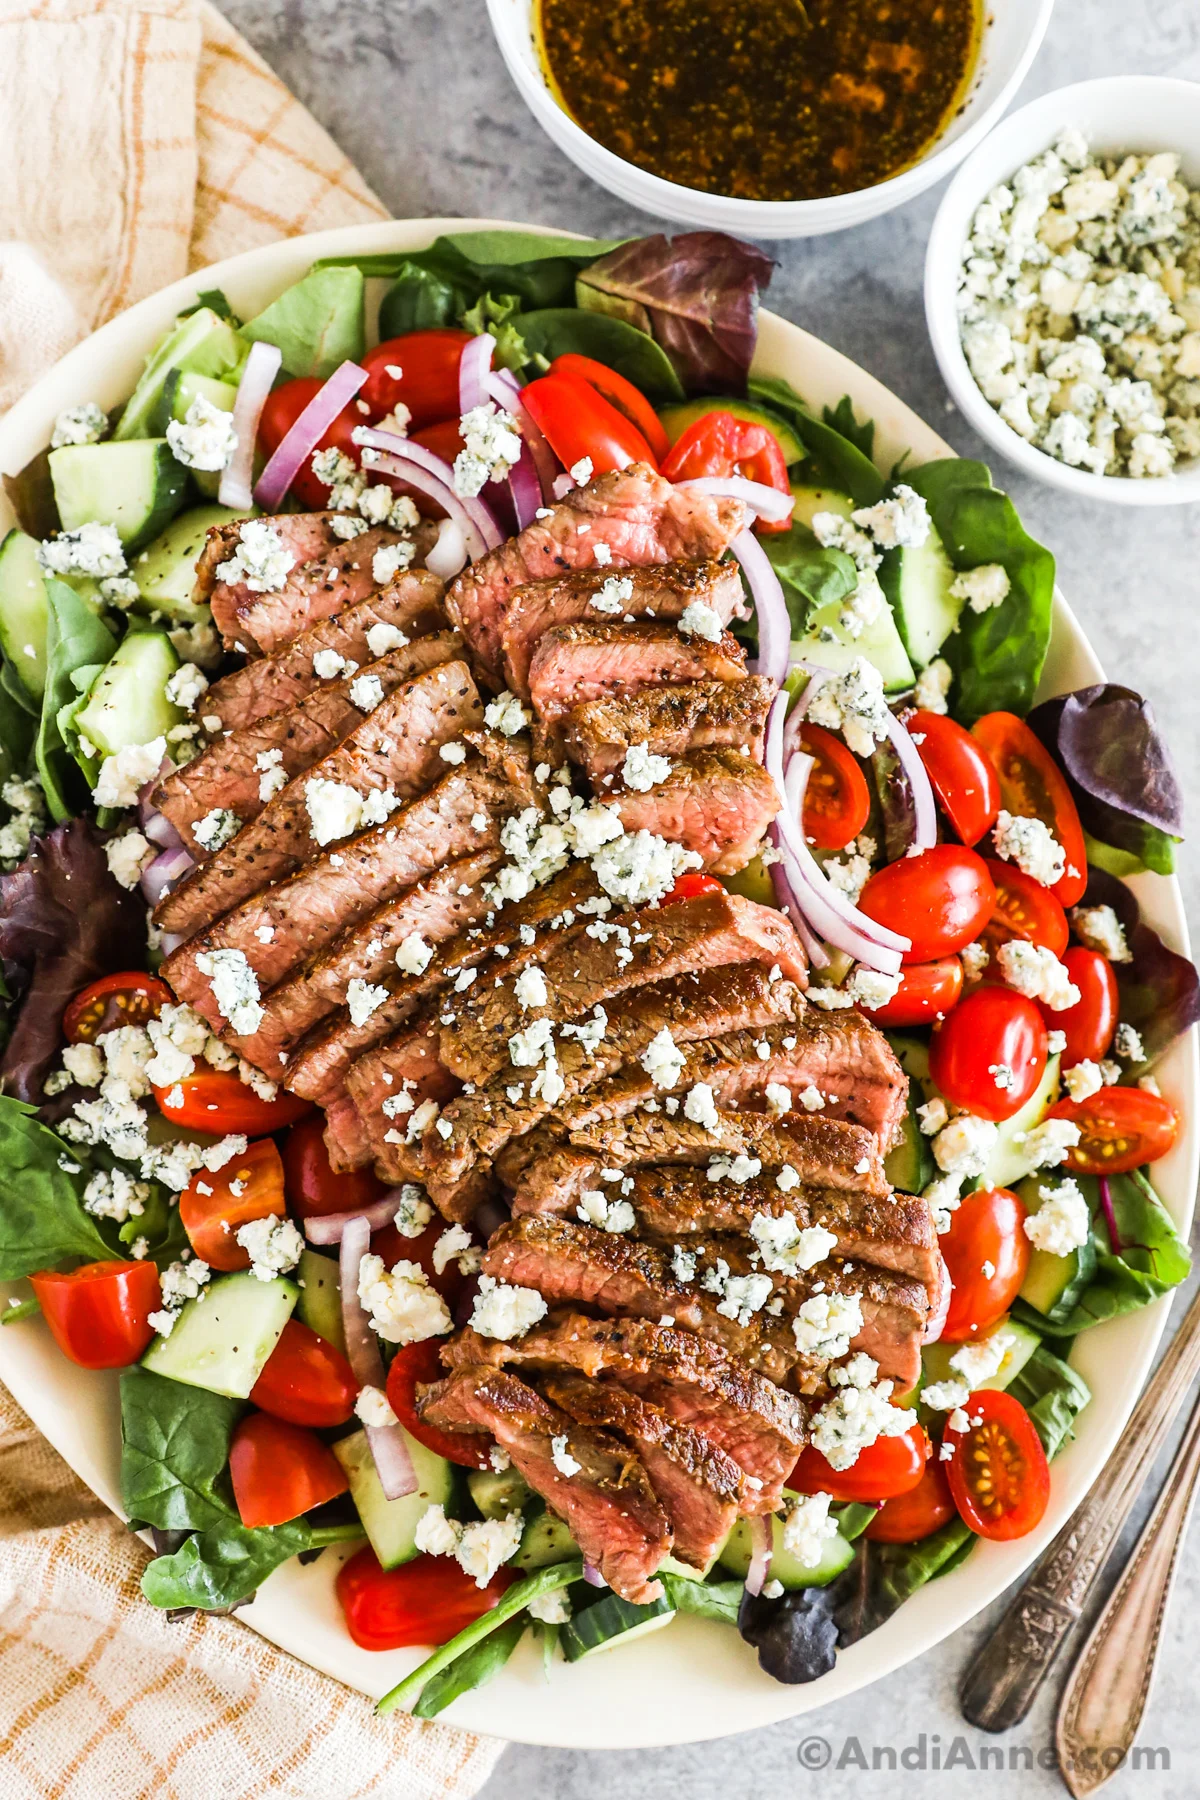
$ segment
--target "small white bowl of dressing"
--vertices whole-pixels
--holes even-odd
[[[682,185],[663,178],[615,153],[588,133],[564,107],[553,90],[538,43],[538,0],[487,0],[491,25],[507,67],[530,111],[557,146],[586,174],[630,205],[667,220],[764,239],[804,237],[845,229],[902,205],[948,174],[981,140],[1002,115],[1032,63],[1048,25],[1054,0],[984,0],[979,48],[974,65],[951,114],[915,162],[885,180],[851,192],[797,200],[748,200]],[[722,80],[722,70],[714,69],[714,83]]]

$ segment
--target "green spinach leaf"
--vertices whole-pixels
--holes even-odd
[[[683,389],[668,357],[651,336],[616,318],[600,313],[564,307],[522,313],[517,323],[529,357],[544,357],[546,364],[563,353],[577,353],[589,356],[622,374],[652,400],[660,402],[683,400]]]
[[[130,1521],[136,1526],[151,1525],[163,1530],[202,1530],[237,1519],[227,1468],[230,1438],[246,1403],[168,1379],[136,1366],[123,1372],[120,1379],[122,1435],[121,1470],[122,1501]]]
[[[116,638],[70,586],[51,577],[46,579],[47,609],[47,673],[35,750],[36,763],[51,814],[59,822],[80,813],[87,799],[73,756],[63,738],[58,716],[80,699],[72,676],[87,665],[106,664],[116,647]]]
[[[688,1613],[736,1626],[743,1585],[740,1581],[711,1582],[666,1574],[661,1577],[669,1601],[679,1612]]]
[[[435,1717],[463,1693],[482,1687],[494,1677],[510,1658],[530,1623],[525,1614],[519,1614],[459,1656],[427,1682],[413,1711],[413,1717],[427,1719]]]
[[[815,483],[833,487],[849,495],[858,507],[874,505],[883,495],[885,488],[884,478],[860,446],[865,427],[856,427],[857,442],[847,436],[831,422],[830,418],[844,417],[841,406],[823,420],[816,419],[789,383],[781,378],[751,375],[748,386],[749,397],[769,411],[777,412],[792,428],[807,450],[806,472]]]
[[[869,460],[873,458],[875,424],[873,420],[857,421],[851,400],[848,395],[843,397],[833,409],[827,406],[822,409],[825,424],[845,438]]]
[[[1031,1416],[1048,1459],[1052,1459],[1074,1434],[1074,1421],[1091,1400],[1091,1391],[1081,1376],[1064,1361],[1043,1346],[1039,1346],[1011,1382],[1008,1389]]]
[[[195,1607],[207,1610],[225,1609],[248,1600],[275,1568],[313,1545],[313,1531],[303,1519],[274,1527],[246,1528],[234,1517],[217,1519],[212,1525],[190,1537],[175,1554],[155,1558],[144,1570],[141,1585],[143,1594],[153,1604],[162,1608]]]
[[[60,1166],[60,1158],[79,1165],[79,1152],[36,1119],[33,1107],[6,1095],[0,1095],[0,1258],[0,1280],[12,1280],[35,1271],[52,1268],[74,1257],[88,1261],[112,1258],[115,1253],[81,1203],[86,1173],[70,1174]]]
[[[456,326],[476,297],[469,288],[432,269],[421,266],[416,260],[405,258],[394,269],[395,278],[381,301],[379,319],[380,340],[385,341],[415,330]],[[365,272],[368,276],[374,272],[366,268]]]
[[[794,639],[804,636],[811,613],[818,607],[839,603],[854,592],[857,584],[857,573],[853,561],[844,551],[821,546],[808,526],[794,523],[786,532],[768,534],[760,540],[783,588]]]
[[[290,376],[326,379],[344,360],[360,360],[365,350],[364,276],[356,267],[323,267],[319,265],[242,328],[245,337],[276,344],[282,353],[284,371]]]

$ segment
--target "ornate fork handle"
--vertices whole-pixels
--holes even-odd
[[[960,1692],[960,1706],[966,1719],[983,1729],[1002,1732],[1024,1719],[1063,1641],[1080,1616],[1093,1586],[1200,1369],[1200,1299],[1197,1295],[1134,1411],[1124,1435],[1078,1511],[1054,1540],[968,1672]]]

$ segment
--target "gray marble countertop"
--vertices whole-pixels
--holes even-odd
[[[482,0],[223,0],[224,10],[335,136],[396,216],[489,215],[614,237],[661,226],[631,211],[582,176],[542,135],[513,88],[493,43]],[[999,1614],[999,1606],[916,1663],[859,1694],[796,1722],[700,1746],[635,1753],[559,1752],[515,1746],[504,1753],[483,1800],[624,1800],[684,1788],[692,1800],[811,1792],[798,1752],[802,1740],[818,1735],[831,1745],[831,1765],[818,1777],[823,1800],[890,1800],[901,1785],[907,1800],[971,1791],[992,1800],[1036,1800],[1065,1793],[1056,1773],[1036,1764],[1052,1742],[1054,1693],[1050,1690],[1020,1732],[995,1740],[964,1725],[954,1698],[962,1672]],[[1062,584],[1109,673],[1152,697],[1186,779],[1200,768],[1200,508],[1125,510],[1072,500],[994,464],[1032,533],[1054,548]],[[923,256],[940,188],[894,214],[836,236],[768,247],[780,260],[768,304],[845,352],[895,390],[965,455],[985,453],[948,401],[928,343],[922,303]],[[1047,38],[1017,103],[1073,81],[1121,72],[1163,73],[1200,80],[1200,0],[1059,0]],[[1122,1770],[1106,1789],[1117,1799],[1192,1800],[1200,1790],[1200,1709],[1194,1701],[1194,1673],[1200,1662],[1200,1538],[1186,1549],[1142,1742],[1168,1752],[1169,1770]],[[924,1769],[914,1749],[901,1773],[870,1767],[875,1746],[916,1746],[925,1734]],[[1182,851],[1182,874],[1191,918],[1200,918],[1200,857],[1194,844]]]

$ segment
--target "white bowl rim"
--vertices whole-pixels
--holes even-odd
[[[1100,1359],[1111,1382],[1096,1389],[1077,1438],[1056,1463],[1051,1507],[1037,1532],[1011,1545],[980,1543],[968,1564],[921,1590],[879,1630],[840,1655],[834,1671],[806,1688],[782,1687],[760,1673],[748,1648],[727,1628],[681,1617],[662,1635],[628,1646],[621,1656],[557,1668],[549,1690],[528,1641],[492,1684],[457,1701],[451,1723],[498,1737],[573,1748],[631,1748],[707,1740],[802,1715],[866,1686],[923,1653],[982,1610],[1028,1567],[1078,1505],[1116,1443],[1147,1372],[1172,1302],[1168,1295],[1151,1307],[1088,1333],[1084,1362]],[[273,296],[320,256],[420,247],[442,231],[504,227],[548,233],[554,228],[500,220],[442,218],[350,227],[267,245],[193,274],[139,303],[70,351],[0,421],[0,468],[14,472],[46,442],[57,411],[90,392],[105,402],[103,383],[114,356],[132,370],[177,312],[206,287],[225,287],[236,304],[248,287]],[[77,1369],[60,1357],[42,1321],[0,1333],[0,1376],[40,1430],[113,1512],[120,1514],[112,1376]],[[273,1575],[239,1617],[281,1648],[364,1693],[381,1694],[420,1660],[411,1652],[370,1653],[356,1650],[347,1637],[334,1598],[330,1569],[346,1557],[336,1549],[306,1568],[290,1563]],[[913,411],[847,358],[766,309],[759,317],[762,366],[788,372],[815,406],[850,394],[857,411],[876,420],[876,458],[889,468],[909,442],[925,457],[954,454]],[[1183,1095],[1184,1133],[1160,1171],[1159,1190],[1185,1233],[1191,1219],[1200,1155],[1200,1058],[1194,1031],[1169,1051],[1172,1090]],[[1179,883],[1146,874],[1131,885],[1148,915],[1179,950],[1189,952]],[[1098,680],[1102,671],[1070,609],[1056,590],[1051,659],[1059,652],[1074,664],[1073,680]],[[0,1284],[0,1306],[18,1284]]]
[[[1200,502],[1200,460],[1171,476],[1141,479],[1096,474],[1069,466],[1023,440],[985,399],[972,374],[962,349],[955,299],[958,269],[971,211],[1003,175],[995,176],[977,193],[979,167],[994,156],[998,147],[1021,137],[1033,123],[1047,122],[1046,148],[1050,148],[1058,132],[1071,124],[1071,108],[1084,98],[1103,100],[1129,96],[1136,90],[1189,96],[1200,118],[1200,83],[1177,76],[1119,75],[1079,82],[1041,95],[997,122],[961,163],[939,204],[927,245],[924,287],[926,319],[936,360],[956,404],[977,432],[1026,475],[1080,497],[1126,506],[1172,506]],[[1200,162],[1200,137],[1195,156]]]

